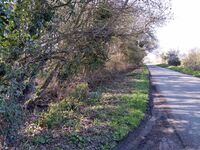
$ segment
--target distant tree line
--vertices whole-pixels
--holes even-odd
[[[200,53],[199,49],[193,49],[188,52],[188,53],[183,55],[181,59],[180,56],[180,51],[176,50],[171,50],[166,53],[161,53],[160,56],[162,60],[162,63],[167,64],[173,66],[179,66],[181,65],[185,67],[189,68],[193,70],[200,70]]]

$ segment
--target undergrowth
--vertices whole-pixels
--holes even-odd
[[[123,139],[128,133],[139,125],[141,120],[144,118],[147,106],[148,98],[148,92],[149,86],[148,73],[147,69],[144,67],[127,74],[124,74],[123,79],[119,79],[108,85],[100,88],[99,91],[88,91],[88,84],[82,83],[76,87],[68,97],[59,102],[51,104],[47,111],[41,113],[39,118],[34,123],[35,127],[42,131],[33,134],[38,129],[31,130],[32,134],[34,136],[27,136],[24,140],[26,144],[26,147],[33,147],[42,148],[39,146],[44,146],[49,149],[53,148],[64,149],[113,149],[121,139]],[[30,132],[28,125],[26,131]],[[25,149],[24,145],[20,146]],[[59,145],[56,148],[55,144]]]

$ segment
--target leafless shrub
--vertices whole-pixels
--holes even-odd
[[[194,70],[200,70],[200,51],[198,49],[195,49],[191,50],[183,60],[182,63],[183,65],[190,68]]]

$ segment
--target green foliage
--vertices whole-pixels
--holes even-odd
[[[81,101],[86,101],[88,98],[88,94],[89,90],[88,85],[87,83],[81,83],[77,85],[76,85],[75,89],[71,92],[70,96]]]
[[[68,98],[67,98],[57,103],[53,104],[49,107],[48,111],[43,113],[41,119],[39,120],[39,124],[41,125],[48,126],[46,127],[51,128],[57,126],[61,126],[63,123],[68,121],[69,119],[70,121],[70,115],[74,115],[73,114],[74,111],[78,111],[79,107],[83,104],[78,101],[79,100]]]
[[[101,92],[90,92],[88,97],[92,99],[92,103],[83,103],[76,99],[69,97],[59,102],[50,105],[47,111],[42,113],[37,123],[38,123],[44,130],[46,126],[48,128],[47,132],[52,135],[52,130],[59,134],[59,137],[64,137],[68,144],[70,148],[75,146],[75,149],[90,147],[91,145],[100,149],[111,149],[115,147],[117,142],[119,141],[131,131],[138,126],[145,115],[148,99],[148,91],[149,87],[148,72],[146,68],[142,68],[134,71],[131,73],[123,76],[127,79],[119,88],[120,91],[115,91],[112,86],[110,90],[104,87]],[[30,139],[32,144],[38,146],[48,143],[49,138],[44,137],[44,133],[40,135],[37,135]],[[78,92],[88,87],[85,83],[82,83],[76,87]],[[61,132],[61,127],[68,129]],[[125,88],[130,87],[130,91]],[[101,94],[102,91],[102,97],[99,97]],[[121,92],[122,89],[126,91]]]
[[[173,66],[177,66],[181,65],[181,62],[178,55],[180,53],[178,51],[172,50],[170,51],[166,54],[167,58],[168,65]]]
[[[35,44],[34,40],[39,37],[38,35],[47,27],[46,25],[50,20],[47,15],[52,15],[43,8],[44,4],[41,4],[41,1],[35,1],[35,5],[31,5],[33,1],[29,0],[17,1],[8,0],[4,0],[0,2],[0,65],[0,85],[4,90],[0,89],[1,97],[1,104],[0,108],[4,113],[2,114],[4,121],[4,126],[2,126],[2,133],[7,139],[6,143],[13,142],[17,140],[18,130],[23,121],[24,114],[21,103],[24,97],[24,92],[31,75],[34,75],[31,73],[36,67],[38,63],[28,65],[24,65],[24,64],[18,60],[25,56],[34,54],[35,48]],[[32,26],[34,26],[34,28],[38,32],[33,34],[29,32]],[[36,6],[39,2],[41,7],[37,8]],[[32,12],[34,8],[34,13]]]
[[[179,59],[178,58],[177,56],[176,58],[175,58],[168,60],[168,65],[173,66],[177,66],[181,65],[181,63]]]
[[[158,64],[157,66],[161,67],[165,67],[166,68],[170,66],[167,64]]]
[[[6,142],[13,142],[17,140],[18,139],[17,134],[17,132],[21,125],[23,120],[24,114],[20,105],[15,102],[11,101],[6,101],[0,97],[0,119],[2,122],[0,124],[0,135],[6,136],[7,140]]]
[[[163,66],[163,64],[159,64],[158,66],[163,67],[177,71],[183,73],[195,76],[196,77],[200,77],[200,71],[191,69],[191,68],[186,67],[182,66],[169,66],[164,64]]]
[[[141,64],[143,58],[145,54],[144,49],[147,50],[151,49],[150,38],[146,38],[154,29],[154,27],[166,17],[158,14],[163,14],[166,9],[162,3],[158,3],[159,9],[155,4],[147,3],[143,1],[136,6],[122,1],[117,2],[113,0],[109,1],[85,1],[87,0],[75,1],[70,0],[68,1],[58,0],[54,1],[44,0],[0,0],[0,82],[2,90],[0,92],[2,101],[0,108],[3,112],[3,116],[8,124],[8,129],[15,130],[15,135],[19,126],[18,120],[22,120],[23,111],[22,106],[26,101],[26,96],[31,97],[35,95],[37,90],[31,90],[27,92],[26,88],[30,86],[34,88],[37,78],[39,73],[45,70],[50,76],[42,87],[44,87],[39,94],[46,90],[49,84],[54,79],[60,83],[57,79],[66,80],[70,81],[70,77],[88,75],[97,70],[104,68],[107,61],[111,59],[111,54],[117,53],[119,49],[122,54],[122,50],[119,45],[117,50],[110,47],[112,37],[119,38],[121,41],[120,45],[124,43],[130,51],[126,54],[132,64]],[[50,128],[61,124],[66,121],[71,114],[78,109],[81,104],[79,101],[91,101],[91,104],[94,104],[99,95],[88,96],[88,84],[80,84],[75,89],[69,98],[49,107],[48,111],[43,113],[40,123]],[[126,45],[130,38],[133,38],[134,43]],[[140,20],[144,20],[144,23],[136,23]],[[155,18],[152,23],[150,18]],[[134,45],[138,48],[135,51]],[[137,9],[143,11],[133,11]],[[58,67],[54,69],[56,63]],[[43,141],[42,138],[37,141]]]
[[[6,142],[12,142],[18,139],[17,137],[17,133],[19,128],[23,121],[24,113],[22,107],[19,103],[19,100],[23,94],[23,91],[25,87],[23,83],[20,83],[20,80],[23,73],[18,70],[16,71],[10,73],[12,74],[6,74],[6,75],[3,80],[0,81],[0,113],[3,120],[3,123],[1,123],[5,125],[1,125],[0,134],[6,136],[7,140]],[[10,82],[7,81],[10,79]],[[6,71],[7,73],[7,69],[6,67]]]
[[[48,143],[49,137],[44,135],[37,135],[33,137],[31,142],[35,145],[45,144]]]
[[[149,83],[148,76],[148,72],[146,68],[142,73],[137,74],[137,78],[134,84],[135,89],[133,93],[121,96],[120,98],[122,102],[118,110],[119,111],[118,113],[120,114],[115,114],[111,122],[111,126],[115,129],[114,136],[115,140],[119,141],[120,140],[126,135],[127,135],[129,131],[138,126],[140,122],[144,117],[146,110],[148,97]]]
[[[129,63],[130,62],[131,64],[138,65],[136,66],[142,65],[143,61],[143,57],[144,58],[146,54],[145,50],[134,44],[134,41],[130,41],[132,42],[128,41],[131,42],[127,44],[128,46],[129,47],[125,48],[125,55]]]
[[[0,63],[0,80],[4,75],[5,77],[6,71],[6,67],[5,63]]]
[[[173,70],[181,72],[187,74],[192,75],[198,77],[200,77],[200,71],[198,71],[185,67],[178,66],[180,67],[174,66],[169,66],[168,68]]]
[[[87,139],[80,135],[75,132],[74,132],[70,134],[69,137],[70,141],[74,143],[75,144],[80,145],[84,145],[82,144],[86,143]]]
[[[9,24],[11,19],[13,19],[12,16],[12,12],[13,8],[11,2],[13,2],[13,0],[4,0],[0,1],[0,40],[5,34],[5,32],[4,32],[6,28]]]
[[[88,96],[87,102],[90,104],[94,104],[99,101],[100,101],[102,96],[102,92],[101,91],[97,91],[95,92],[90,92],[89,94],[89,98]]]
[[[31,8],[36,12],[32,14],[31,15],[30,22],[28,26],[28,33],[31,37],[34,40],[39,38],[43,32],[47,30],[45,29],[50,29],[48,28],[49,23],[52,19],[54,16],[54,12],[51,8],[51,6],[46,2],[48,1],[35,0],[35,8]],[[29,3],[31,2],[30,0]]]
[[[80,71],[80,62],[76,60],[78,60],[79,59],[75,59],[73,60],[69,63],[64,64],[61,68],[59,72],[58,76],[61,81],[64,80],[66,80],[75,75]]]

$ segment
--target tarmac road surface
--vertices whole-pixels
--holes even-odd
[[[151,75],[153,102],[152,115],[142,128],[137,131],[137,134],[131,132],[116,148],[116,150],[200,150],[200,79],[192,76],[183,74],[178,72],[156,66],[150,65],[148,67]]]

